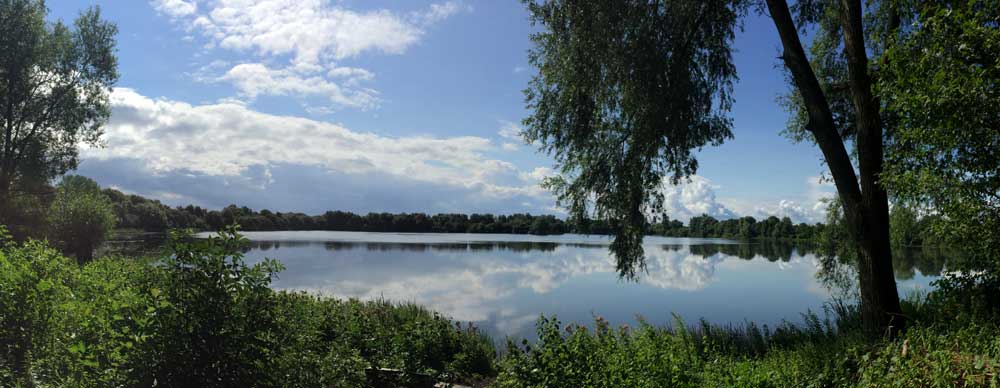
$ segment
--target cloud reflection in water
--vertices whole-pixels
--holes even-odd
[[[532,324],[539,314],[558,314],[562,320],[588,323],[596,313],[616,323],[633,323],[637,314],[645,316],[655,323],[665,323],[671,312],[677,312],[690,321],[703,317],[717,323],[738,323],[748,319],[771,324],[784,319],[794,320],[807,309],[819,310],[829,294],[815,278],[819,261],[809,250],[782,244],[738,244],[682,239],[649,238],[646,245],[647,270],[636,283],[619,280],[604,237],[566,236],[547,237],[452,235],[403,235],[342,232],[267,232],[247,234],[253,242],[246,256],[251,262],[267,256],[282,261],[287,268],[274,283],[275,288],[302,290],[344,298],[409,300],[442,312],[458,320],[476,322],[497,336],[532,336]],[[917,276],[905,282],[927,283],[927,277]]]

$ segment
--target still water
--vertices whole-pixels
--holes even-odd
[[[271,285],[276,289],[303,290],[336,297],[416,302],[461,321],[472,321],[495,337],[534,337],[534,322],[540,314],[555,315],[564,322],[589,323],[598,315],[615,324],[635,324],[640,315],[653,324],[670,324],[674,312],[691,324],[701,318],[717,324],[738,324],[750,321],[771,326],[784,320],[799,322],[804,311],[822,312],[823,306],[836,293],[819,280],[820,256],[806,247],[772,243],[745,243],[726,240],[646,237],[647,270],[634,282],[620,280],[608,250],[608,237],[572,235],[548,236],[461,234],[408,234],[318,231],[314,232],[245,232],[252,243],[245,256],[250,264],[267,257],[281,261],[286,268]],[[943,269],[941,263],[898,259],[895,267],[901,295],[928,290],[934,277]]]

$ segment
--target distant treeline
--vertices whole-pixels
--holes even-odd
[[[442,233],[498,233],[547,235],[573,232],[566,222],[551,215],[512,214],[508,215],[478,214],[440,214],[430,215],[423,213],[370,213],[363,215],[342,211],[328,211],[320,215],[309,215],[297,212],[275,212],[265,209],[256,211],[244,206],[230,205],[221,210],[210,210],[197,206],[169,207],[156,200],[147,199],[137,195],[128,195],[113,189],[104,189],[105,194],[112,200],[119,222],[119,227],[156,232],[174,228],[192,228],[198,230],[217,230],[227,225],[237,223],[246,231],[311,230],[419,233],[433,232]]]
[[[592,234],[610,234],[612,228],[606,222],[598,220],[563,220],[551,215],[512,214],[508,215],[477,214],[371,213],[363,215],[342,211],[329,211],[319,215],[312,215],[296,212],[276,212],[265,209],[257,211],[244,206],[229,205],[221,210],[210,210],[197,206],[170,207],[158,201],[135,195],[129,195],[113,189],[105,189],[104,193],[110,198],[119,219],[118,227],[156,232],[174,228],[190,228],[198,230],[217,230],[234,223],[239,224],[245,231],[312,230],[420,233],[497,233],[545,235],[569,233]],[[779,219],[773,216],[759,222],[752,217],[724,220],[717,220],[709,215],[691,218],[689,225],[664,217],[665,221],[649,224],[650,234],[679,237],[713,237],[747,239],[763,238],[786,239],[811,239],[823,232],[824,224],[795,224],[787,217]]]
[[[811,240],[821,236],[827,225],[820,223],[813,224],[801,223],[796,224],[788,217],[779,218],[775,216],[771,216],[759,221],[749,216],[724,220],[719,220],[707,215],[691,218],[687,226],[680,221],[664,217],[664,221],[651,225],[650,230],[652,234],[677,237],[703,237],[745,239],[790,239]]]

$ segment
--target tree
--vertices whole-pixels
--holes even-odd
[[[731,109],[731,92],[736,75],[730,48],[741,10],[734,0],[645,2],[552,0],[540,2],[525,0],[532,23],[543,28],[531,38],[535,45],[529,54],[529,62],[539,70],[525,93],[530,116],[524,120],[524,139],[538,144],[554,158],[561,174],[544,182],[574,219],[587,219],[592,212],[597,218],[610,221],[615,236],[611,248],[617,259],[617,270],[624,276],[633,279],[644,264],[641,242],[647,226],[646,214],[662,214],[662,185],[666,176],[674,184],[695,172],[698,165],[692,151],[708,145],[718,145],[731,136],[731,120],[724,114]]]
[[[78,163],[78,145],[82,143],[97,145],[110,112],[108,98],[109,87],[118,79],[115,51],[116,26],[101,19],[99,8],[92,8],[80,14],[71,27],[59,22],[46,22],[47,10],[42,0],[0,0],[0,118],[0,217],[15,192],[27,192],[76,167]]]
[[[597,214],[617,221],[614,249],[622,275],[631,275],[642,260],[640,224],[644,224],[644,210],[660,214],[658,188],[662,176],[669,175],[674,182],[698,167],[689,150],[708,144],[717,144],[731,135],[726,114],[732,102],[729,92],[736,75],[729,57],[733,35],[744,1],[587,1],[551,0],[541,3],[527,2],[532,21],[546,28],[532,37],[536,45],[528,59],[540,70],[526,92],[530,116],[525,121],[527,141],[535,141],[555,156],[562,175],[547,182],[562,204],[568,204],[572,214],[584,213],[592,200]],[[795,3],[795,16],[785,0],[765,0],[783,46],[782,58],[796,92],[787,99],[795,114],[789,132],[798,139],[811,138],[819,146],[839,194],[849,238],[857,251],[861,310],[866,332],[892,334],[904,326],[892,270],[889,236],[888,194],[880,178],[883,169],[884,131],[880,101],[872,90],[874,69],[868,56],[883,53],[900,27],[900,9],[890,1],[873,1],[864,6],[860,0],[805,0]],[[798,34],[814,26],[811,63]],[[785,231],[782,225],[765,225],[771,233]]]
[[[836,187],[849,241],[856,246],[862,318],[866,332],[894,334],[904,326],[892,269],[892,254],[890,240],[888,193],[881,176],[883,172],[886,135],[884,128],[886,122],[879,97],[873,93],[873,83],[888,58],[880,55],[890,48],[899,32],[904,9],[895,1],[873,1],[864,6],[860,0],[823,1],[819,0],[797,2],[795,6],[795,20],[785,0],[767,0],[766,4],[782,42],[783,50],[781,58],[790,74],[796,91],[789,99],[789,104],[795,113],[789,129],[792,136],[801,139],[810,135],[822,152]],[[799,37],[799,31],[813,26],[817,27],[812,46],[812,63],[807,56]],[[856,172],[846,144],[853,144],[858,167]],[[869,53],[880,58],[870,62]]]
[[[900,202],[927,205],[939,215],[924,218],[932,223],[934,235],[965,251],[969,261],[949,263],[952,270],[985,271],[1000,275],[1000,127],[1000,25],[1000,0],[961,1],[942,1],[916,3],[905,14],[915,15],[910,27],[902,31],[885,54],[886,61],[876,88],[894,122],[884,178]]]
[[[106,238],[117,222],[112,203],[104,194],[97,183],[88,178],[76,175],[64,176],[57,186],[56,198],[51,207],[49,216],[50,238],[68,255],[75,256],[79,263],[83,263],[92,260],[94,251]]]
[[[918,245],[921,243],[920,238],[921,234],[920,225],[916,211],[909,207],[901,204],[897,204],[890,210],[891,241],[895,247],[902,248],[913,245]]]

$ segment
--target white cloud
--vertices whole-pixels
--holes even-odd
[[[509,298],[518,293],[541,295],[549,294],[577,278],[616,273],[615,261],[604,247],[582,249],[561,245],[544,254],[544,260],[538,260],[538,253],[508,254],[502,251],[488,253],[475,260],[466,260],[467,251],[435,252],[425,257],[419,268],[396,262],[385,263],[377,270],[358,270],[361,266],[342,265],[335,270],[326,268],[335,265],[329,260],[316,260],[318,264],[307,266],[308,272],[294,272],[292,268],[275,285],[280,288],[303,290],[347,298],[371,299],[413,300],[462,321],[483,321],[495,316],[501,332],[512,333],[531,320],[525,317],[533,311],[519,311],[509,303]],[[647,271],[639,274],[639,283],[657,288],[691,292],[703,290],[716,280],[716,269],[726,261],[744,262],[723,253],[706,257],[692,253],[689,247],[671,251],[649,243],[645,246]],[[796,268],[812,274],[813,269],[808,262],[794,262]]]
[[[327,73],[328,76],[332,78],[346,79],[349,84],[356,84],[361,81],[369,81],[374,79],[374,74],[367,70],[361,68],[351,67],[343,67],[333,66]]]
[[[806,178],[807,190],[807,200],[814,205],[825,202],[823,201],[834,197],[836,193],[834,183],[828,179],[821,176],[812,176]]]
[[[503,138],[512,140],[523,141],[523,138],[521,134],[523,130],[518,124],[508,121],[502,120],[500,121],[501,127],[499,131],[498,130],[498,135]]]
[[[542,180],[548,177],[555,175],[555,171],[553,169],[546,167],[537,167],[530,172],[524,173],[522,175],[522,179],[526,181],[533,181],[537,182]]]
[[[805,179],[805,190],[802,195],[792,196],[797,199],[788,198],[766,201],[758,201],[752,202],[736,200],[729,201],[739,214],[753,216],[759,220],[770,216],[783,217],[788,217],[795,223],[808,223],[823,222],[826,214],[827,199],[834,197],[835,191],[833,184],[819,176],[810,176]]]
[[[299,97],[322,96],[328,98],[333,105],[369,109],[378,105],[377,91],[359,86],[360,82],[374,80],[374,73],[365,69],[341,65],[336,62],[368,53],[401,54],[420,40],[428,27],[471,7],[452,1],[431,5],[425,10],[402,13],[382,9],[362,11],[348,9],[338,2],[323,0],[215,0],[203,1],[200,8],[194,1],[176,0],[150,0],[155,9],[181,24],[187,34],[200,33],[207,41],[203,46],[206,51],[221,48],[251,54],[257,58],[234,61],[243,63],[220,75],[217,66],[205,65],[191,76],[201,82],[230,81],[244,97],[252,98],[258,95],[274,95]],[[313,112],[327,108],[308,105],[307,111]],[[279,64],[287,60],[287,65]]]
[[[438,138],[420,136],[395,138],[370,133],[356,132],[339,125],[296,117],[271,115],[252,110],[245,105],[229,103],[198,105],[162,99],[152,99],[125,88],[116,88],[110,96],[114,114],[105,129],[106,148],[85,148],[84,157],[98,160],[139,159],[154,173],[186,171],[213,176],[239,177],[255,166],[267,176],[271,164],[319,166],[330,171],[347,174],[380,174],[479,192],[483,198],[501,198],[528,197],[546,203],[552,198],[534,182],[526,182],[521,179],[522,172],[509,162],[489,158],[483,153],[497,148],[489,139],[470,136]]]
[[[185,17],[194,14],[197,10],[197,5],[195,1],[175,0],[153,0],[152,3],[156,10],[174,18]]]
[[[689,181],[674,186],[668,182],[663,183],[661,190],[664,196],[664,210],[670,218],[687,222],[690,218],[704,214],[720,219],[728,219],[737,216],[732,210],[717,200],[715,191],[718,187],[713,184],[709,179],[696,175],[692,175]]]
[[[519,148],[518,144],[509,142],[504,142],[503,144],[502,142],[502,147],[504,150],[511,151],[517,151]]]
[[[445,19],[461,10],[463,6],[453,2],[432,5],[428,10],[411,13],[412,20],[388,10],[354,11],[324,0],[219,0],[208,2],[205,12],[196,12],[195,4],[177,0],[156,0],[153,5],[175,17],[186,16],[186,28],[199,31],[216,46],[238,50],[254,50],[261,55],[292,55],[295,62],[320,63],[326,58],[345,59],[370,51],[399,55],[418,41],[428,25]]]
[[[428,10],[420,12],[414,12],[412,15],[417,22],[423,25],[428,25],[436,23],[460,12],[465,11],[471,11],[471,6],[468,6],[456,1],[447,1],[449,2],[441,3],[431,4]]]
[[[377,92],[368,88],[352,87],[346,88],[318,76],[312,76],[286,69],[275,70],[258,63],[246,63],[235,66],[217,79],[231,82],[241,95],[253,99],[260,95],[311,96],[321,96],[327,98],[334,105],[362,108],[371,108],[377,106],[379,100]],[[369,73],[359,69],[343,68],[334,68],[339,76],[345,76],[355,80],[371,77]]]
[[[804,203],[802,204],[792,200],[780,200],[777,204],[773,204],[758,206],[755,212],[762,216],[773,215],[780,217],[786,216],[790,218],[795,222],[801,222],[812,223],[824,221],[826,213],[827,204],[825,201],[835,196],[835,189],[833,183],[819,176],[809,176],[805,181],[807,189],[803,198]]]
[[[775,216],[780,218],[785,217],[789,217],[792,221],[797,223],[804,222],[814,222],[815,216],[812,208],[806,208],[792,200],[783,199],[775,203],[771,203],[761,204],[756,207],[751,215],[760,220],[771,216]]]

